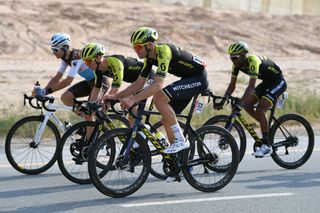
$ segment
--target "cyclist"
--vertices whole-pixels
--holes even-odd
[[[131,34],[131,43],[139,58],[144,59],[144,65],[141,73],[138,79],[123,91],[106,97],[109,99],[121,99],[121,106],[124,108],[129,108],[135,103],[147,98],[153,95],[154,104],[162,115],[162,122],[166,130],[169,141],[171,145],[163,151],[166,153],[175,153],[180,151],[189,147],[189,142],[184,137],[176,117],[175,113],[181,113],[183,109],[187,106],[193,96],[198,94],[207,89],[208,85],[207,74],[204,63],[199,57],[188,52],[172,44],[156,44],[158,37],[157,31],[148,27],[140,27]],[[130,96],[142,88],[150,72],[153,65],[157,66],[154,83],[136,95]],[[168,72],[182,78],[163,88],[164,82]]]
[[[264,56],[252,55],[246,55],[250,52],[248,46],[245,42],[237,41],[230,45],[227,51],[233,64],[231,80],[225,94],[226,100],[229,95],[231,95],[236,87],[237,76],[240,70],[251,77],[247,87],[240,101],[240,105],[245,105],[244,109],[255,119],[259,122],[262,134],[262,146],[254,153],[256,157],[262,157],[266,154],[271,153],[270,145],[268,141],[269,133],[267,118],[265,114],[268,109],[273,106],[278,97],[286,90],[287,86],[285,79],[280,68],[276,63]],[[215,107],[217,110],[222,109],[224,100],[221,104]],[[262,82],[256,86],[257,79],[261,79]],[[257,104],[257,108],[249,107]]]
[[[88,43],[82,50],[81,58],[82,58],[87,66],[94,70],[95,76],[95,82],[94,87],[92,90],[90,100],[93,101],[97,100],[100,91],[102,86],[104,77],[112,78],[111,89],[109,92],[109,94],[117,93],[119,89],[123,82],[131,83],[135,81],[139,76],[141,72],[143,66],[143,62],[138,61],[137,59],[120,55],[115,55],[105,56],[105,49],[102,44],[94,43]]]
[[[50,43],[52,52],[56,57],[56,58],[61,59],[61,63],[57,73],[49,82],[45,88],[40,92],[44,95],[50,94],[57,91],[62,89],[70,85],[74,79],[77,73],[85,79],[85,80],[78,83],[69,88],[61,95],[61,100],[65,105],[69,106],[73,106],[73,98],[89,96],[94,84],[94,72],[86,65],[82,62],[80,54],[80,50],[72,49],[70,48],[71,40],[69,35],[65,33],[57,33],[52,36]],[[68,66],[70,66],[70,71],[69,69],[68,75],[64,80],[62,78]]]

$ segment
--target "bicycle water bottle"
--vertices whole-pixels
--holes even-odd
[[[201,113],[203,111],[204,107],[204,101],[202,96],[199,96],[196,102],[194,110],[196,113]]]
[[[167,141],[165,136],[159,131],[157,131],[155,135],[157,140],[162,147],[165,148],[169,146],[168,142]]]
[[[283,108],[285,100],[288,98],[288,93],[286,92],[284,92],[278,99],[276,104],[277,108],[281,108],[279,109]]]
[[[38,97],[42,97],[41,91],[42,92],[39,82],[37,81],[34,86],[35,96]]]

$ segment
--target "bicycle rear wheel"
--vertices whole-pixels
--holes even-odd
[[[272,126],[270,130],[270,137],[271,143],[273,147],[273,152],[271,155],[272,159],[280,166],[287,169],[295,169],[303,165],[308,160],[312,153],[314,145],[314,135],[313,130],[311,126],[307,120],[303,116],[296,114],[286,114],[277,119]]]
[[[32,175],[41,173],[49,169],[55,163],[57,156],[57,148],[60,141],[60,134],[56,126],[49,120],[48,120],[41,136],[39,144],[36,144],[34,140],[36,135],[37,130],[43,122],[44,116],[40,115],[41,116],[31,116],[23,118],[14,124],[7,134],[5,145],[5,152],[8,160],[11,165],[18,171],[25,174]]]
[[[89,151],[91,147],[91,143],[86,136],[88,129],[92,131],[97,124],[92,121],[83,121],[74,125],[66,131],[61,140],[58,151],[58,164],[61,171],[64,176],[71,181],[78,184],[87,184],[91,183],[91,181],[88,170],[88,165]],[[112,121],[112,124],[116,127],[125,127],[129,126],[128,120],[119,115],[113,114],[109,115],[109,117]],[[112,149],[114,147],[105,147],[104,149],[105,155],[110,158],[114,158]],[[107,131],[106,127],[103,131]]]
[[[162,156],[153,145],[150,141],[148,141],[148,145],[150,150],[151,156],[151,166],[150,173],[154,176],[160,179],[165,180],[167,177],[163,169],[164,167],[164,161]],[[154,128],[163,133],[165,132],[165,130],[161,121],[160,121],[155,124],[154,123]],[[183,132],[186,127],[186,125],[180,121],[179,120],[179,124]],[[190,130],[187,134],[187,138],[189,138],[192,136],[192,132]]]
[[[189,139],[190,144],[194,143],[197,148],[192,159],[190,157],[190,151],[188,150],[183,151],[182,161],[184,166],[182,168],[183,174],[190,185],[196,189],[205,192],[214,192],[226,186],[232,179],[237,171],[239,159],[239,153],[236,141],[228,131],[221,127],[209,125],[208,126],[204,126],[196,130],[196,135]],[[227,149],[221,149],[219,146],[219,141],[221,137],[225,137],[225,142],[230,147]],[[223,171],[216,171],[216,167],[221,167],[225,167]]]
[[[107,196],[114,197],[124,197],[133,193],[139,189],[147,179],[150,169],[151,160],[150,153],[148,146],[143,141],[143,139],[138,133],[134,139],[139,145],[137,149],[130,148],[128,157],[128,161],[125,160],[125,156],[122,151],[126,150],[126,143],[121,142],[126,139],[130,133],[130,129],[124,128],[107,131],[107,133],[100,137],[97,143],[93,144],[89,157],[89,172],[92,182],[99,191]],[[103,149],[107,146],[115,147],[115,159],[113,160],[104,156]],[[104,162],[104,167],[97,166],[98,162]]]

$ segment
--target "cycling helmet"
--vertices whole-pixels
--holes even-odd
[[[64,47],[65,46],[67,46],[69,49],[71,42],[71,40],[69,35],[64,33],[57,33],[53,35],[50,42],[52,48],[55,48],[60,49]]]
[[[156,30],[152,28],[146,27],[140,27],[132,33],[131,38],[131,42],[133,45],[138,44],[144,44],[148,42],[152,42],[157,40],[158,38],[158,34]]]
[[[230,55],[239,54],[243,52],[246,53],[250,52],[249,51],[248,45],[245,42],[239,41],[232,43],[229,47],[227,51],[228,54]]]
[[[82,49],[81,54],[81,58],[84,60],[93,60],[95,59],[97,55],[103,55],[105,54],[105,50],[104,46],[98,43],[89,43]]]

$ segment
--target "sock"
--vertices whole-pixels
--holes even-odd
[[[268,143],[269,136],[268,132],[262,132],[262,135],[263,143],[269,146],[269,141]]]
[[[177,124],[171,126],[171,130],[173,131],[175,138],[176,139],[180,141],[185,141],[185,136],[184,138],[183,133],[178,123],[175,123]]]

